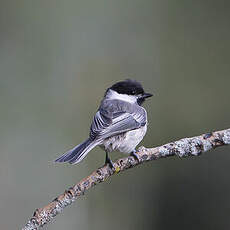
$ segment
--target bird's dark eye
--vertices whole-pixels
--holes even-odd
[[[135,90],[134,90],[130,93],[133,95],[135,95]]]

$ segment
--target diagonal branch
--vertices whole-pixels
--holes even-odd
[[[46,206],[42,208],[36,210],[32,218],[28,222],[22,230],[33,230],[38,229],[44,225],[49,222],[67,206],[74,202],[78,198],[83,195],[85,191],[98,184],[106,180],[106,179],[114,174],[136,166],[145,162],[158,159],[176,155],[180,157],[197,156],[204,152],[217,147],[230,144],[230,128],[225,130],[208,133],[202,135],[190,138],[186,138],[157,147],[151,148],[140,147],[137,153],[140,161],[138,161],[131,156],[119,159],[114,163],[116,170],[111,170],[108,166],[104,166],[98,169],[75,185],[64,192],[63,194],[56,198],[50,203]]]

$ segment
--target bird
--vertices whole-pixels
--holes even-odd
[[[148,124],[146,111],[142,106],[144,101],[153,95],[153,94],[145,92],[140,82],[132,79],[127,79],[122,81],[117,82],[107,89],[96,113],[92,121],[88,139],[68,151],[55,160],[55,162],[67,162],[71,164],[76,164],[83,160],[86,156],[94,147],[99,146],[105,150],[106,155],[105,160],[105,164],[108,164],[113,170],[114,166],[113,163],[108,154],[115,151],[132,155],[135,159],[139,160],[136,151],[136,147],[142,140],[146,133]]]

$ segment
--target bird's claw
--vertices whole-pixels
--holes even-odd
[[[111,169],[116,171],[116,170],[112,161],[108,156],[107,152],[106,154],[105,165],[109,165],[109,166]]]
[[[132,151],[134,152],[131,152],[130,156],[133,156],[135,160],[137,160],[139,163],[140,161],[139,157],[136,152],[137,151]]]

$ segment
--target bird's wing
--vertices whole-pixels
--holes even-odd
[[[145,125],[147,121],[147,118],[145,109],[137,105],[133,105],[117,103],[110,103],[109,108],[105,105],[98,110],[94,117],[93,121],[91,125],[90,134],[90,138],[93,139],[102,140],[109,137],[128,131],[133,130]]]

